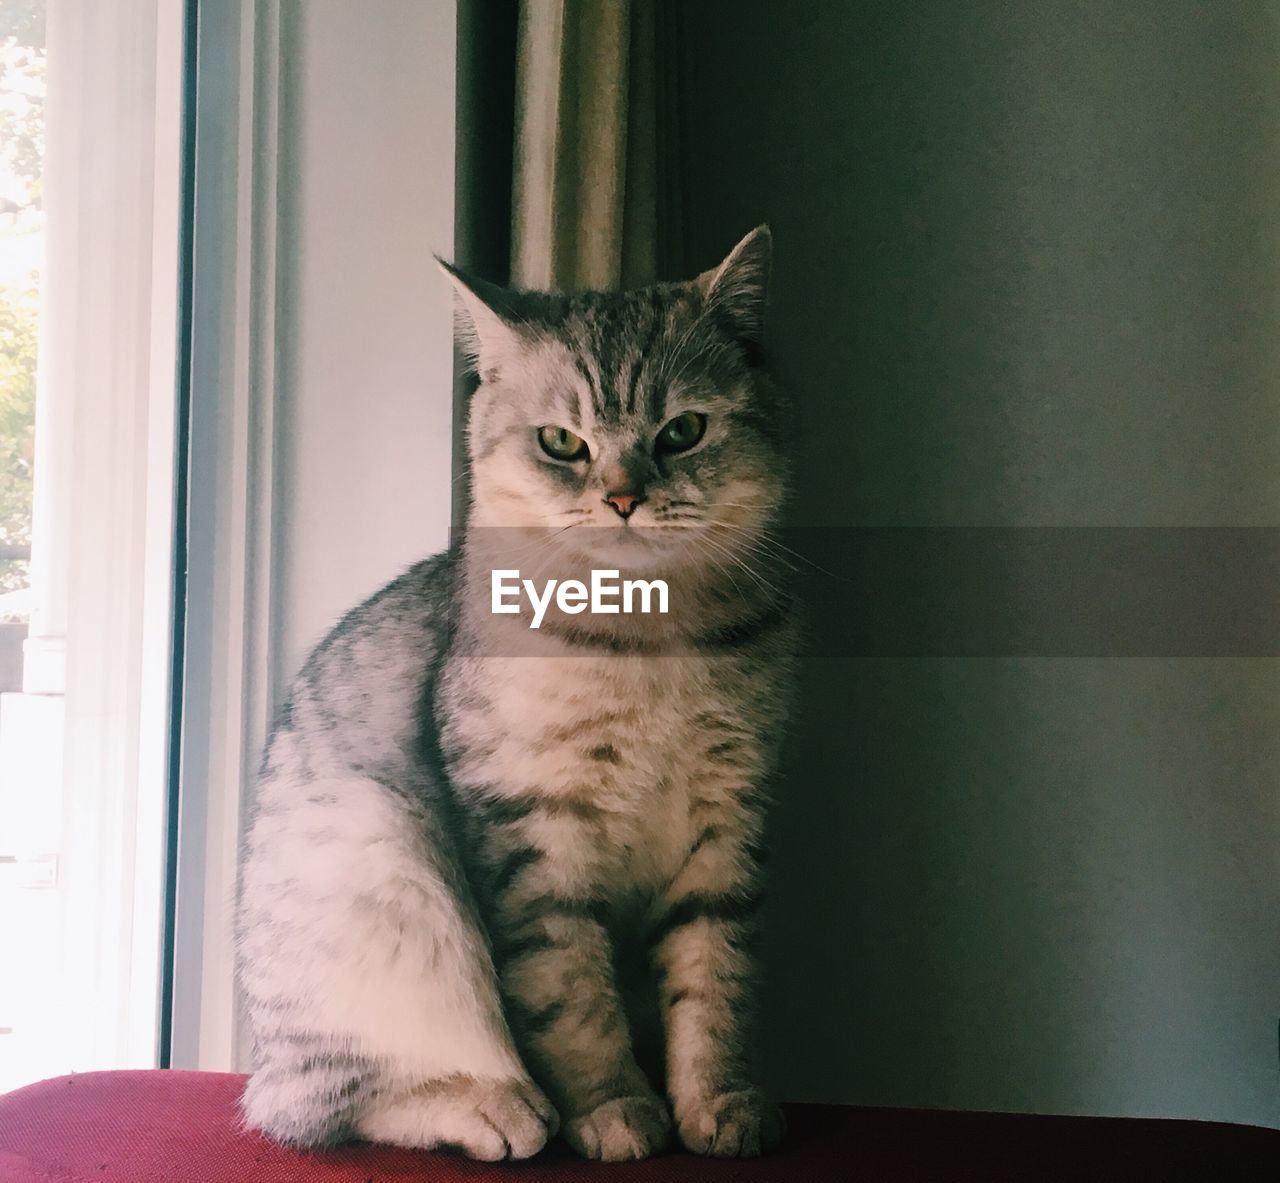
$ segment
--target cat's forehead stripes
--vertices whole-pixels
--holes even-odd
[[[572,356],[574,365],[585,386],[589,399],[592,416],[597,417],[603,415],[603,409],[600,391],[600,383],[592,371],[591,367],[579,352],[574,352]],[[585,414],[582,421],[586,421]]]
[[[659,300],[655,292],[651,300],[648,332],[638,354],[633,363],[628,381],[626,408],[627,414],[635,414],[636,404],[640,376],[654,351],[664,328],[670,324],[672,319],[670,312]]]
[[[576,297],[569,305],[560,332],[585,391],[593,420],[613,425],[638,415],[661,416],[666,394],[657,381],[659,356],[683,333],[682,303],[669,291],[656,287],[617,295]]]

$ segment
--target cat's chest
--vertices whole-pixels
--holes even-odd
[[[519,663],[496,691],[503,706],[504,730],[520,763],[562,787],[603,783],[646,804],[662,783],[687,774],[694,764],[692,744],[712,699],[712,682],[706,664],[695,658],[625,657]]]
[[[493,722],[487,773],[513,792],[532,792],[587,805],[596,812],[598,840],[611,852],[617,874],[626,887],[643,891],[666,883],[684,862],[694,835],[694,805],[709,718],[737,708],[708,664],[698,658],[613,657],[568,658],[554,661],[509,660],[488,670],[486,713]]]

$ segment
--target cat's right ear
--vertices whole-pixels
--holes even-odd
[[[471,276],[437,256],[436,261],[453,285],[455,294],[455,336],[459,346],[475,371],[483,377],[497,370],[517,353],[521,344],[520,318],[514,307],[511,293],[496,285]]]

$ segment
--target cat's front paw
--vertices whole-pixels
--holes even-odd
[[[717,1157],[755,1157],[777,1145],[785,1130],[785,1122],[780,1110],[756,1089],[742,1089],[703,1099],[677,1109],[679,1141],[691,1152]]]
[[[452,1147],[479,1161],[531,1158],[560,1127],[557,1114],[543,1093],[529,1080],[491,1080],[458,1075],[428,1082],[406,1092],[382,1097],[372,1102],[355,1125],[355,1132],[366,1140],[422,1149]]]
[[[669,1143],[672,1125],[666,1104],[652,1094],[619,1097],[603,1103],[587,1114],[565,1121],[564,1136],[574,1149],[585,1157],[607,1161],[621,1161],[642,1159],[663,1149]]]

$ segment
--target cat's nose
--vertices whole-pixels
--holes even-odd
[[[638,505],[646,499],[641,495],[630,492],[608,492],[603,499],[624,520],[630,517]]]

